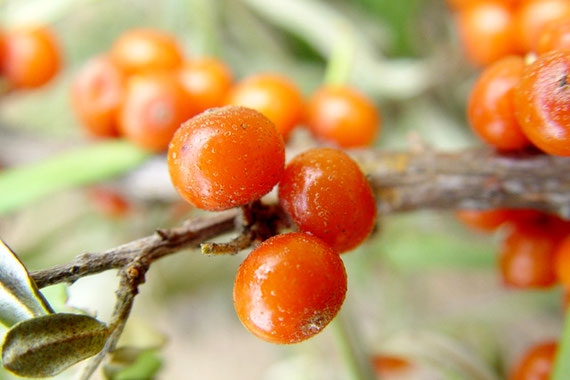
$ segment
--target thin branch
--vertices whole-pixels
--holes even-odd
[[[426,209],[447,209],[470,208],[480,209],[499,208],[532,208],[548,212],[556,213],[565,218],[570,219],[570,158],[545,155],[530,152],[507,155],[488,149],[481,149],[450,153],[436,152],[429,150],[414,152],[388,152],[364,151],[352,152],[354,156],[368,175],[376,196],[380,214]]]
[[[135,258],[141,257],[146,261],[153,261],[188,247],[196,247],[203,242],[230,231],[234,229],[234,218],[239,214],[235,209],[224,212],[196,217],[179,227],[167,230],[158,230],[154,234],[125,244],[98,254],[88,253],[80,255],[69,263],[29,273],[39,288],[64,282],[72,283],[80,278],[112,269],[120,269],[132,263]]]

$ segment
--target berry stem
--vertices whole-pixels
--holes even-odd
[[[347,375],[347,379],[354,380],[380,380],[380,376],[374,376],[372,369],[370,365],[370,360],[363,350],[364,345],[357,332],[351,318],[347,313],[347,304],[343,308],[331,323],[330,327],[334,335],[335,343],[344,363],[345,371]]]
[[[552,376],[551,380],[563,380],[567,379],[570,372],[570,314],[567,309],[566,314],[562,335],[559,342],[557,351],[554,363]]]

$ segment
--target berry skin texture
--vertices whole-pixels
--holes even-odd
[[[533,63],[525,67],[521,81],[515,91],[515,114],[523,131],[532,143],[540,149],[549,154],[563,156],[570,156],[570,82],[567,83],[567,79],[570,74],[570,51],[555,51],[541,56]]]
[[[121,134],[134,143],[150,151],[159,152],[165,151],[174,133],[182,122],[188,118],[188,103],[185,92],[174,74],[163,72],[157,72],[131,76],[128,80],[126,86],[124,101],[119,110],[119,130]]]
[[[222,106],[226,95],[233,81],[233,77],[229,68],[222,62],[213,58],[203,58],[189,61],[182,66],[179,71],[179,77],[183,87],[189,98],[192,109],[192,116],[200,113],[210,108]]]
[[[556,251],[556,256],[555,267],[558,279],[566,288],[570,288],[570,234],[567,234],[566,238],[561,242]]]
[[[284,174],[279,185],[279,201],[286,213],[290,216],[300,231],[309,233],[323,240],[339,253],[349,251],[362,243],[372,231],[376,214],[376,203],[368,181],[356,163],[345,153],[337,149],[325,148],[316,148],[305,152],[293,158],[287,166]]]
[[[347,288],[347,278],[343,262],[339,255],[320,239],[303,233],[290,233],[275,236],[267,240],[249,254],[239,268],[235,280],[233,294],[234,304],[238,317],[247,329],[256,336],[271,343],[288,344],[301,342],[320,332],[336,316],[344,301]]]
[[[515,34],[518,47],[521,52],[536,52],[538,47],[540,36],[546,25],[561,19],[570,17],[570,2],[567,0],[526,0],[521,2],[515,13]]]
[[[554,360],[557,348],[557,342],[546,342],[535,346],[528,351],[516,366],[508,380],[549,380],[553,367]]]
[[[117,123],[118,111],[124,96],[126,79],[120,69],[105,54],[90,59],[75,76],[72,86],[71,97],[73,108],[82,124],[91,135],[98,137],[113,137],[118,136],[118,127]]]
[[[269,73],[252,75],[244,79],[235,85],[228,94],[226,100],[227,105],[242,106],[254,109],[262,113],[270,119],[275,125],[285,140],[297,124],[301,121],[303,113],[304,101],[300,91],[292,81],[281,75]]]
[[[512,11],[509,6],[495,1],[480,1],[462,9],[456,14],[456,21],[460,38],[467,57],[471,63],[477,66],[485,66],[505,56],[513,54],[517,52],[514,40],[513,29],[513,16]]]
[[[570,17],[559,21],[550,23],[544,27],[541,34],[540,34],[537,51],[538,54],[544,54],[554,50],[570,49]]]
[[[112,46],[110,52],[111,57],[119,67],[129,75],[145,71],[166,70],[170,70],[175,69],[182,65],[183,59],[183,55],[175,39],[169,34],[159,30],[144,28],[130,30],[119,36]]]
[[[45,27],[23,27],[6,32],[4,39],[4,56],[0,71],[13,88],[36,88],[45,84],[54,77],[59,70],[61,65],[61,58],[58,43],[55,36],[51,30]]]
[[[270,191],[282,177],[285,160],[285,149],[282,137],[269,119],[257,111],[245,107],[227,106],[209,110],[196,116],[181,125],[173,137],[168,150],[168,166],[172,183],[181,196],[196,207],[211,211],[222,210],[244,205],[259,198]]]
[[[559,241],[559,237],[547,228],[531,225],[515,225],[513,230],[504,241],[500,249],[499,266],[504,283],[509,286],[516,288],[546,288],[555,284],[557,280],[555,270],[555,251]]]
[[[469,122],[472,128],[482,140],[500,150],[515,150],[524,148],[531,144],[522,131],[515,116],[514,103],[514,90],[520,81],[524,67],[524,62],[522,58],[517,56],[508,56],[487,67],[479,77],[472,89],[469,99],[467,113]]]
[[[343,86],[325,86],[316,90],[309,100],[306,109],[306,123],[315,136],[344,148],[351,148],[370,146],[380,130],[380,115],[374,104],[364,95],[351,87]]]

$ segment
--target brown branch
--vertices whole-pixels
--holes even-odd
[[[387,152],[361,151],[353,152],[354,157],[368,175],[378,201],[379,212],[383,214],[424,209],[447,209],[470,208],[480,209],[499,208],[532,208],[558,214],[570,220],[570,158],[549,156],[544,154],[522,153],[514,155],[502,155],[490,150],[471,150],[454,153],[444,153],[427,150],[416,152]]]
[[[230,211],[197,217],[189,221],[182,226],[167,230],[159,230],[154,234],[131,242],[98,254],[87,253],[79,256],[69,263],[51,268],[32,272],[30,274],[39,288],[63,282],[72,283],[80,278],[112,269],[121,269],[132,263],[135,259],[142,260],[145,264],[188,247],[196,247],[205,241],[232,230],[234,226],[234,218],[239,214],[235,209]]]
[[[376,196],[380,215],[384,214],[423,209],[477,208],[481,209],[505,207],[516,208],[532,208],[556,213],[570,220],[570,158],[557,157],[528,153],[507,156],[488,150],[475,150],[456,153],[439,153],[428,150],[417,152],[398,152],[356,151],[350,152],[368,175]],[[157,230],[155,234],[120,246],[99,254],[87,253],[79,256],[70,263],[30,273],[40,288],[62,282],[72,283],[82,277],[111,269],[122,269],[138,257],[148,263],[187,247],[196,247],[218,235],[233,230],[238,221],[239,210],[230,211],[197,217],[182,226],[168,230]],[[257,240],[262,240],[276,233],[288,221],[278,206],[261,207],[255,203],[252,211],[256,219],[245,223],[255,230],[253,235],[249,229],[232,244],[225,244],[214,249],[214,245],[206,245],[206,251],[211,248],[216,251],[221,247],[228,251],[234,251],[236,241],[242,250]]]

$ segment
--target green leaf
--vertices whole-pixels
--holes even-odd
[[[2,348],[2,358],[3,366],[8,370],[19,376],[26,377],[49,377],[57,374],[80,361],[95,355],[102,350],[109,335],[109,331],[105,324],[91,317],[82,315],[61,313],[48,315],[31,319],[18,323],[9,330],[4,340]]]
[[[567,309],[562,335],[559,343],[553,368],[552,380],[567,380],[570,373],[570,313]]]
[[[162,366],[162,361],[157,354],[157,350],[153,348],[149,349],[130,347],[123,347],[113,351],[109,364],[105,366],[104,371],[106,378],[113,380],[128,380],[132,379],[145,380],[153,379]]]
[[[13,211],[52,193],[77,186],[95,183],[122,174],[140,164],[151,154],[125,141],[117,140],[94,144],[50,158],[46,160],[32,165],[3,170],[0,174],[0,215]]]
[[[36,317],[53,313],[52,309],[37,288],[24,266],[13,251],[0,239],[0,323],[9,327],[21,321]]]

